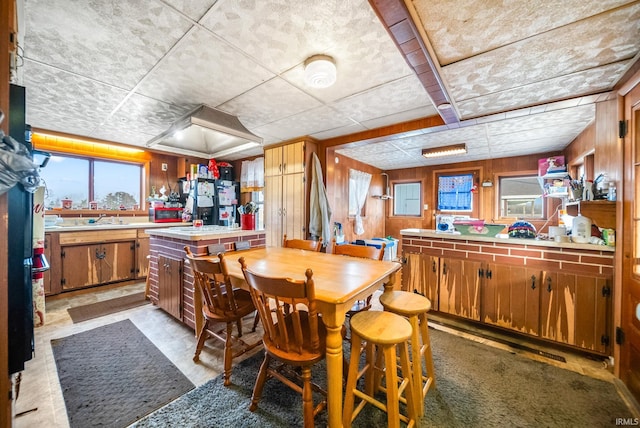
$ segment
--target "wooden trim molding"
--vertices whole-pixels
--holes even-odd
[[[438,65],[432,59],[432,50],[429,45],[426,37],[415,24],[415,18],[403,0],[369,0],[369,3],[377,15],[408,64],[414,71],[427,92],[434,106],[447,105],[443,108],[438,108],[438,112],[446,124],[454,124],[460,121],[439,73]]]

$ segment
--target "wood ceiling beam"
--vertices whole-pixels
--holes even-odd
[[[438,112],[447,125],[459,123],[459,119],[439,75],[438,70],[405,4],[402,0],[369,0],[369,3],[375,12],[409,65],[414,71],[436,107],[445,103],[450,105],[446,108],[438,108]]]

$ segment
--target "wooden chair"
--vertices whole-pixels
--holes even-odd
[[[193,272],[195,289],[202,295],[202,313],[205,321],[198,336],[198,340],[193,361],[197,363],[206,339],[214,337],[224,342],[224,386],[231,385],[232,360],[261,344],[260,340],[250,345],[239,339],[242,335],[241,323],[243,318],[256,310],[249,292],[245,290],[231,288],[226,266],[226,261],[222,252],[218,256],[218,261],[195,257],[188,246],[184,246],[186,253]],[[223,330],[215,331],[211,328],[217,323],[226,323],[226,332],[222,334]],[[235,354],[233,350],[233,340],[240,342],[240,348]],[[238,336],[234,337],[232,333],[234,322],[238,327]]]
[[[283,247],[290,248],[295,248],[299,249],[319,252],[322,246],[322,238],[320,238],[317,241],[313,240],[291,239],[287,239],[287,235],[284,233],[283,243]]]
[[[336,245],[335,238],[332,243],[333,254],[377,260],[383,260],[386,243],[380,242],[380,248],[362,245],[346,244]],[[347,312],[346,316],[349,317],[357,312],[370,309],[372,296],[371,294],[364,300],[357,301],[351,309]]]
[[[325,358],[326,346],[326,330],[317,313],[315,299],[315,291],[312,271],[308,268],[305,273],[306,280],[295,280],[288,278],[265,277],[252,272],[246,265],[243,256],[239,260],[247,283],[250,287],[252,297],[260,315],[264,330],[263,340],[265,348],[265,357],[256,380],[250,410],[256,411],[267,378],[276,378],[292,389],[302,394],[304,427],[313,427],[315,416],[326,407],[326,399],[314,407],[312,396],[312,389],[325,395],[327,393],[311,382],[311,366]],[[289,369],[290,366],[299,367],[301,374]],[[278,362],[277,367],[269,367],[273,358]],[[302,387],[292,379],[302,382]]]

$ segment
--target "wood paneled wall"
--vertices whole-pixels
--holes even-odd
[[[400,239],[400,230],[407,228],[434,229],[437,201],[437,185],[434,180],[436,170],[440,172],[449,170],[454,171],[464,169],[475,169],[480,171],[479,184],[486,180],[492,181],[493,187],[484,187],[479,185],[476,195],[480,204],[478,217],[489,222],[510,223],[510,220],[500,220],[497,199],[497,177],[503,174],[527,172],[537,174],[538,159],[554,155],[558,153],[542,153],[544,154],[493,159],[483,161],[459,163],[388,171],[391,186],[396,182],[403,182],[420,180],[422,184],[423,194],[422,204],[428,204],[428,210],[423,210],[421,217],[395,217],[387,215],[385,222],[385,235],[390,235],[396,238]],[[542,226],[545,221],[531,222],[538,228]],[[392,206],[388,205],[389,213],[390,214]]]
[[[373,198],[372,195],[381,195],[383,191],[383,178],[381,170],[335,153],[334,149],[328,148],[326,156],[325,179],[328,199],[332,212],[331,222],[338,222],[342,224],[346,242],[358,239],[368,239],[385,236],[385,201]],[[365,213],[363,217],[364,234],[359,236],[354,234],[354,217],[348,217],[348,205],[349,197],[348,190],[349,172],[351,168],[372,174],[372,178],[367,199],[365,205]]]

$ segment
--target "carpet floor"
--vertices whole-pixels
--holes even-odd
[[[425,415],[421,422],[422,426],[449,427],[604,427],[615,426],[615,418],[633,418],[632,413],[622,400],[613,384],[529,359],[525,357],[436,330],[430,329],[433,348],[437,387],[430,390],[425,400]],[[217,377],[137,422],[136,427],[161,427],[170,426],[193,427],[279,427],[302,426],[301,397],[273,378],[267,382],[258,410],[253,413],[248,410],[253,386],[263,355],[258,354],[238,364],[233,371],[231,387],[223,387],[222,377]],[[367,406],[354,422],[357,427],[386,427],[386,414],[371,406]],[[319,364],[312,369],[314,382],[326,385],[325,364]],[[326,426],[326,412],[322,412],[315,420],[317,426]]]
[[[145,292],[141,292],[107,300],[85,305],[68,308],[67,310],[73,322],[77,323],[102,316],[122,311],[146,304],[151,303],[147,300],[145,300]]]
[[[55,361],[71,428],[82,428],[95,426],[119,428],[125,427],[195,387],[129,319],[51,341]]]

